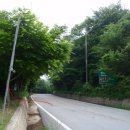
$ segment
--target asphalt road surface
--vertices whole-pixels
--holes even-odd
[[[39,105],[45,109],[55,117],[67,126],[73,130],[130,130],[130,111],[126,110],[118,109],[104,106],[88,103],[83,102],[70,99],[63,98],[59,97],[49,94],[34,94],[32,97]]]

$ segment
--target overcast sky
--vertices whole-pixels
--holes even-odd
[[[92,16],[93,14],[93,10],[98,10],[98,8],[107,6],[113,3],[116,3],[120,0],[0,0],[0,10],[7,10],[9,11],[18,7],[23,7],[31,9],[39,18],[44,24],[50,27],[51,27],[55,24],[62,25],[68,25],[66,26],[72,27],[76,24],[81,23],[86,17],[87,16]],[[121,2],[124,8],[130,9],[130,0],[121,0]]]

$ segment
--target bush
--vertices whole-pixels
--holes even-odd
[[[80,96],[84,95],[87,95],[92,92],[93,88],[91,84],[89,83],[82,84],[81,82],[77,80],[75,83],[74,88],[75,86],[74,93],[75,94]]]
[[[128,76],[126,77],[122,76],[122,80],[120,80],[120,81],[117,85],[119,96],[122,98],[130,98],[130,77]]]
[[[90,92],[92,89],[92,88],[91,84],[87,82],[87,83],[84,84],[83,87],[82,91],[86,93]]]
[[[100,86],[96,87],[98,86],[93,86],[89,83],[82,84],[80,80],[75,81],[74,87],[73,87],[72,91],[61,91],[57,90],[59,93],[74,94],[81,96],[85,96],[96,97],[101,97],[115,99],[121,99],[130,98],[130,78],[129,76],[125,77],[127,76],[123,76],[117,81],[119,82],[113,85],[104,85],[104,87]]]
[[[21,98],[24,97],[29,97],[28,87],[29,86],[25,85],[23,90],[21,91],[19,95]]]

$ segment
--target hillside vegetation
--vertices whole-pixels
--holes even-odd
[[[0,95],[3,97],[6,84],[6,80],[8,75],[8,71],[9,67],[13,44],[14,40],[14,36],[17,22],[19,16],[21,16],[21,21],[19,30],[17,43],[16,48],[14,63],[14,67],[15,73],[11,72],[10,89],[11,95],[18,96],[27,96],[28,91],[31,91],[36,85],[37,80],[38,80],[41,75],[48,74],[49,72],[54,70],[58,72],[62,70],[64,64],[68,62],[69,62],[71,49],[71,45],[67,40],[63,39],[62,35],[64,34],[66,30],[66,26],[60,26],[56,25],[51,29],[48,28],[44,23],[40,22],[36,15],[31,12],[30,10],[26,9],[19,9],[21,8],[14,10],[11,12],[4,11],[0,11]]]
[[[94,15],[92,17],[88,17],[81,23],[73,27],[71,31],[71,34],[65,37],[68,40],[73,43],[73,50],[71,54],[71,59],[70,63],[64,66],[64,71],[61,73],[54,72],[51,79],[53,83],[55,91],[63,93],[68,93],[81,95],[92,96],[97,96],[113,98],[130,98],[130,11],[122,8],[120,4],[112,5],[108,7],[101,8],[97,11],[94,11]],[[110,84],[102,85],[99,84],[99,74],[100,70],[110,75],[114,79],[114,83]],[[85,37],[87,37],[88,51],[87,50],[88,56],[88,82],[86,83],[85,52]]]

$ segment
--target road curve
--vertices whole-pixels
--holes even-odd
[[[88,103],[83,102],[70,99],[63,98],[59,97],[49,94],[36,94],[32,95],[33,100],[41,107],[46,110],[54,117],[60,121],[67,127],[73,130],[130,130],[130,111],[126,110],[118,109],[104,106]]]

